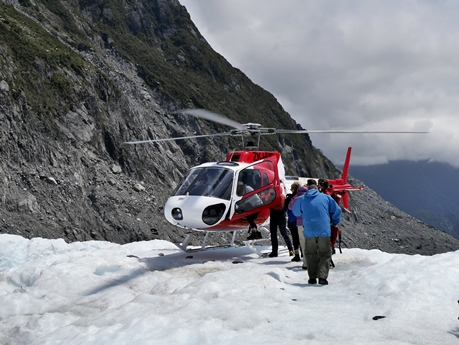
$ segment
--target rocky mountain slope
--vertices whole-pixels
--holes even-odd
[[[163,216],[163,204],[189,167],[203,162],[223,160],[227,151],[238,147],[240,142],[232,138],[205,138],[157,144],[129,146],[121,143],[131,140],[188,135],[226,130],[222,125],[171,113],[182,108],[204,108],[227,116],[239,122],[257,122],[270,127],[291,129],[300,128],[269,92],[254,84],[240,71],[234,68],[210,47],[194,25],[184,7],[177,0],[96,1],[1,0],[0,8],[0,231],[30,237],[63,238],[68,241],[105,240],[121,243],[159,238],[179,243],[186,232],[167,223]],[[378,248],[388,252],[430,254],[459,249],[459,241],[403,213],[383,200],[369,188],[351,195],[352,214],[345,215],[342,226],[346,245],[351,247]],[[261,149],[282,151],[288,174],[334,178],[341,172],[314,147],[307,135],[266,136]],[[221,243],[227,235],[214,235],[209,243]],[[238,242],[247,235],[239,233]],[[196,244],[203,235],[197,234]]]

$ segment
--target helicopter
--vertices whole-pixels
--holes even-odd
[[[294,133],[420,133],[416,132],[356,131],[338,130],[293,130],[266,128],[256,123],[241,124],[223,116],[203,109],[189,109],[176,112],[201,118],[229,126],[233,128],[228,132],[125,142],[125,144],[139,144],[197,138],[223,136],[239,136],[246,139],[245,150],[229,152],[223,162],[207,162],[191,168],[166,202],[164,208],[164,216],[172,224],[182,228],[198,231],[205,231],[205,236],[201,247],[204,251],[209,233],[216,232],[232,232],[232,239],[230,246],[234,245],[236,231],[247,231],[247,224],[260,226],[268,221],[271,209],[282,209],[287,191],[295,180],[304,185],[309,177],[286,176],[281,154],[276,151],[266,151],[258,150],[261,136],[266,135]],[[328,192],[345,210],[349,211],[348,191],[362,190],[362,187],[355,187],[347,182],[351,152],[349,146],[341,178],[328,181],[330,186]],[[182,244],[175,244],[186,252],[193,233],[188,233]]]

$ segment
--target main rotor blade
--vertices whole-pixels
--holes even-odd
[[[370,131],[364,130],[360,131],[352,130],[285,130],[279,129],[274,131],[276,132],[274,133],[350,133],[363,134],[367,133],[378,134],[410,134],[431,133],[428,131]]]
[[[181,113],[201,118],[222,124],[230,126],[237,129],[241,130],[245,129],[245,126],[222,115],[215,113],[202,109],[187,109],[183,110],[180,110],[173,113]]]
[[[156,139],[148,140],[133,141],[127,142],[123,142],[123,144],[136,144],[151,143],[156,142],[171,141],[185,139],[198,138],[207,137],[224,136],[228,136],[232,134],[230,132],[226,132],[224,133],[219,133],[203,135],[198,135],[181,137],[169,138]]]

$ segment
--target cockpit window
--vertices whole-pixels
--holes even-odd
[[[174,195],[186,195],[186,194],[199,196],[207,196],[230,200],[233,180],[233,171],[222,167],[210,167],[206,168],[195,168],[190,170],[186,178],[178,188]]]

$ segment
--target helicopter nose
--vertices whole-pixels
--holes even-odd
[[[195,229],[206,229],[219,223],[225,216],[225,212],[228,210],[230,202],[221,200],[221,199],[198,196],[174,196],[169,198],[164,207],[164,214],[166,218],[170,223],[181,227]]]

